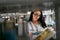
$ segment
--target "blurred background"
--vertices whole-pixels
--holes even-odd
[[[60,21],[59,21],[60,19],[59,18],[60,18],[59,13],[60,13],[60,3],[59,3],[60,1],[59,0],[0,0],[0,34],[1,36],[0,37],[1,40],[4,40],[7,34],[7,32],[9,32],[12,33],[13,36],[15,36],[15,40],[29,40],[28,37],[26,36],[26,31],[25,31],[27,28],[26,28],[26,24],[27,23],[30,16],[31,11],[35,10],[35,9],[41,9],[43,13],[43,17],[44,17],[44,19],[47,26],[50,26],[53,27],[55,30],[56,31],[56,23],[58,23],[57,25],[60,26],[59,24],[60,24],[60,23],[56,22],[58,20],[58,21],[60,22]],[[56,37],[54,36],[54,39],[56,39]],[[6,34],[4,38],[4,35],[3,34]],[[58,19],[56,20],[56,19]],[[59,20],[58,20],[59,19]],[[8,38],[8,37],[7,38]]]

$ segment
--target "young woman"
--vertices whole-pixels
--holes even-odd
[[[32,11],[30,16],[28,24],[29,35],[30,39],[31,37],[33,38],[29,40],[34,40],[34,38],[38,36],[38,34],[42,32],[46,26],[46,25],[43,19],[42,11],[40,10],[36,10]]]

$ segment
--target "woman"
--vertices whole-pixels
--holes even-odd
[[[32,39],[31,40],[38,36],[39,33],[43,31],[46,26],[46,25],[43,19],[42,11],[40,10],[33,10],[35,11],[31,12],[30,18],[28,24],[29,35],[30,39],[32,36]]]

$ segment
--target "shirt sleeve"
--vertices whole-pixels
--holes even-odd
[[[33,32],[31,25],[28,23],[28,32]]]

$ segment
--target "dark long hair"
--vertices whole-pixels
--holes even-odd
[[[44,29],[46,27],[46,23],[44,21],[43,14],[42,16],[42,11],[40,10],[35,10],[33,11],[32,11],[30,16],[29,21],[32,21],[32,18],[35,11],[40,11],[41,13],[40,18],[38,20],[41,24],[41,25]]]

